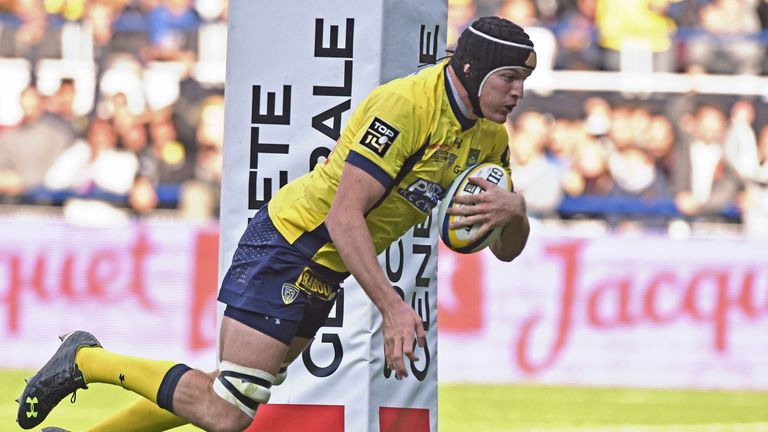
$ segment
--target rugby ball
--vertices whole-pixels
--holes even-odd
[[[444,244],[451,249],[460,253],[474,253],[486,247],[498,237],[501,232],[501,227],[497,228],[471,243],[467,241],[480,229],[474,225],[457,229],[448,229],[451,222],[463,220],[463,216],[447,214],[447,210],[454,207],[460,207],[464,205],[454,203],[453,199],[458,196],[479,194],[485,190],[476,185],[469,183],[469,179],[473,177],[479,177],[487,180],[509,191],[512,191],[512,182],[506,170],[496,163],[482,163],[468,168],[455,179],[442,199],[438,210],[439,234]]]

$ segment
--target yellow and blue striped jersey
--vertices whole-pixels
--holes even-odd
[[[335,195],[344,165],[350,163],[366,171],[384,186],[385,193],[376,205],[365,216],[376,250],[379,254],[412,227],[424,221],[457,176],[467,167],[481,162],[495,162],[509,169],[507,132],[503,126],[485,119],[469,120],[461,112],[458,99],[447,77],[447,61],[424,69],[416,74],[391,81],[374,89],[354,111],[329,158],[307,174],[291,182],[276,193],[268,205],[269,216],[277,229],[287,240],[315,262],[337,272],[347,273],[347,269],[332,243],[324,224],[325,219]]]

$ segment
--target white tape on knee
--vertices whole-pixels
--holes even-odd
[[[275,386],[277,386],[283,383],[287,377],[288,371],[287,373],[287,369],[289,365],[289,363],[282,363],[280,369],[278,373],[275,377],[275,380],[273,384]]]
[[[228,402],[236,406],[249,416],[254,417],[259,404],[267,404],[271,393],[270,388],[275,380],[274,376],[267,372],[257,369],[244,367],[224,360],[219,366],[220,374],[214,381],[213,388],[217,395]]]

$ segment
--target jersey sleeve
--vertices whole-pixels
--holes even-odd
[[[395,178],[397,178],[406,161],[415,154],[422,145],[419,130],[419,114],[413,101],[397,93],[378,92],[371,95],[361,107],[360,116],[353,122],[351,130],[345,131],[350,134],[350,149],[345,161],[366,171],[381,183],[385,188],[389,188]]]

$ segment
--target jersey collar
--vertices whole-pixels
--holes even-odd
[[[444,76],[445,88],[448,99],[452,110],[461,127],[463,132],[475,125],[476,121],[468,118],[468,113],[458,97],[458,92],[447,70],[448,66],[446,66],[443,71]]]

